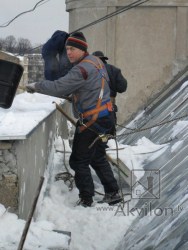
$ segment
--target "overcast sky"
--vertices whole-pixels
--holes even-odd
[[[6,36],[13,35],[16,39],[21,37],[29,39],[33,45],[43,44],[56,30],[61,30],[68,31],[68,24],[69,14],[65,10],[66,6],[65,4],[65,0],[46,0],[32,12],[22,15],[12,22],[9,26],[4,28],[0,28],[0,38],[5,38]],[[12,19],[20,13],[32,9],[40,0],[5,0],[1,2],[0,15],[0,25],[3,25]]]

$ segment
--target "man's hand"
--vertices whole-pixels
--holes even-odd
[[[34,83],[28,84],[26,86],[26,90],[28,93],[32,93],[36,92],[35,83],[36,85],[35,81]]]

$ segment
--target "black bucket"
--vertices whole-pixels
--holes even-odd
[[[22,66],[18,64],[0,59],[0,107],[5,108],[10,108],[12,104],[18,86],[24,70]]]

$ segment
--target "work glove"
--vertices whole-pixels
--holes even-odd
[[[35,86],[36,82],[32,83],[26,85],[26,90],[28,93],[32,93],[36,92],[36,90]]]

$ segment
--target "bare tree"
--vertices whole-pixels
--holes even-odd
[[[4,46],[4,39],[1,39],[0,37],[0,50],[3,50]]]
[[[23,55],[27,53],[29,53],[30,49],[31,51],[32,46],[30,40],[23,38],[19,38],[17,42],[17,52],[18,54]]]
[[[5,38],[0,38],[0,50],[2,50],[13,53],[22,55],[26,54],[30,54],[34,53],[37,54],[41,54],[41,52],[42,44],[36,44],[35,47],[33,47],[29,39],[23,38],[18,38],[17,41],[13,35],[10,35]]]
[[[5,43],[5,50],[12,53],[15,51],[16,45],[17,44],[16,40],[14,36],[10,35],[11,36],[7,36],[4,41]]]

